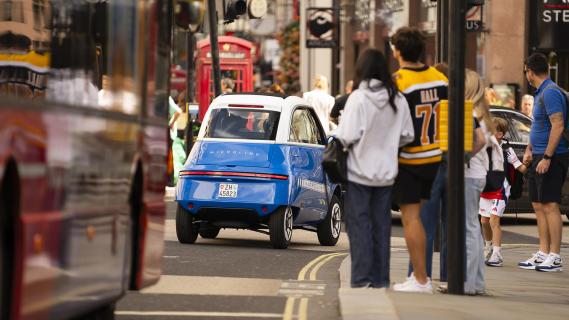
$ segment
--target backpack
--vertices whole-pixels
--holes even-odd
[[[544,93],[547,89],[551,88],[555,88],[560,91],[565,98],[565,117],[564,121],[565,129],[563,132],[563,137],[568,143],[569,141],[569,130],[568,126],[569,122],[569,93],[561,88],[557,84],[553,83],[546,86],[542,92],[539,97],[539,106],[544,107]]]
[[[492,146],[486,147],[486,152],[488,153],[489,161],[489,169],[486,176],[486,184],[483,193],[491,192],[495,192],[501,190],[504,184],[504,179],[506,179],[506,170],[508,162],[506,156],[504,159],[503,170],[496,170],[493,168],[492,153]]]

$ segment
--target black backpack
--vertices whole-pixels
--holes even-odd
[[[488,153],[489,161],[489,170],[486,176],[486,183],[485,187],[483,191],[484,193],[489,192],[494,192],[498,191],[503,188],[504,180],[506,177],[506,173],[505,169],[507,168],[507,158],[504,157],[504,161],[503,170],[499,171],[493,168],[492,153],[492,146],[486,147],[486,152]]]

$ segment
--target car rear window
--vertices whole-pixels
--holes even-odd
[[[204,138],[246,139],[257,140],[275,140],[279,121],[280,113],[276,111],[243,109],[225,108],[221,108],[212,110],[205,132]]]

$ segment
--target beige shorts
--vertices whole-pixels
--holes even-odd
[[[506,207],[506,203],[504,200],[494,199],[488,199],[480,198],[480,205],[479,214],[484,217],[491,217],[491,215],[496,215],[494,216],[502,217],[504,213]]]

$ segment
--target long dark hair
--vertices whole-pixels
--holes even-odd
[[[367,49],[361,54],[356,63],[354,83],[354,88],[358,88],[361,82],[374,80],[375,79],[382,81],[382,86],[374,87],[375,88],[369,87],[369,81],[368,84],[368,88],[373,91],[378,91],[383,87],[387,89],[389,96],[389,102],[394,112],[397,112],[397,108],[395,104],[395,98],[399,91],[395,83],[389,70],[385,56],[379,51],[375,49]]]

